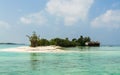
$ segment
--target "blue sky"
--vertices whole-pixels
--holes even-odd
[[[97,41],[97,40],[101,42],[104,45],[120,45],[120,0],[0,0],[0,42],[10,42],[23,43],[27,43],[29,42],[26,36],[27,34],[30,35],[34,30],[38,34],[43,38],[51,39],[52,38],[58,37],[63,38],[67,37],[72,38],[77,38],[81,35],[86,36],[90,36],[93,40]]]

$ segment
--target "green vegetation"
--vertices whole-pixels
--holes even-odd
[[[32,35],[33,36],[28,36],[27,34],[27,38],[28,37],[31,44],[30,46],[32,47],[36,47],[39,46],[40,40],[39,35],[38,37],[34,31]]]
[[[49,41],[51,46],[52,45],[53,45],[65,47],[71,47],[76,46],[76,44],[68,39],[69,38],[63,39],[59,38],[56,38],[52,39]]]
[[[63,39],[59,38],[55,38],[50,40],[44,39],[40,39],[39,35],[38,37],[37,35],[34,31],[33,34],[30,36],[27,35],[28,39],[29,37],[30,45],[31,47],[44,46],[54,45],[64,47],[70,47],[81,46],[85,46],[86,41],[87,42],[90,42],[91,41],[90,37],[86,37],[80,36],[78,39],[74,38],[71,40],[70,40],[67,38]]]

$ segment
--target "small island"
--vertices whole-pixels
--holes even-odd
[[[69,38],[62,39],[60,38],[56,38],[49,40],[43,38],[39,38],[41,37],[37,35],[36,32],[32,32],[34,33],[30,36],[28,34],[27,36],[29,39],[31,48],[32,47],[46,46],[48,46],[53,45],[63,47],[70,47],[83,46],[100,46],[100,42],[96,41],[97,42],[91,41],[91,38],[90,37],[86,37],[80,36],[78,39],[74,38],[71,40],[69,40]]]
[[[34,31],[33,33],[31,36],[27,35],[27,37],[28,37],[30,42],[30,46],[26,46],[14,48],[4,49],[0,51],[9,52],[30,52],[35,53],[33,52],[40,53],[45,53],[49,52],[50,54],[50,52],[54,53],[58,52],[56,53],[67,52],[76,52],[78,51],[74,51],[64,50],[61,48],[66,47],[64,48],[69,47],[83,46],[81,47],[86,46],[100,46],[100,43],[98,42],[91,41],[91,38],[90,37],[86,37],[80,36],[78,39],[74,38],[71,40],[70,40],[67,38],[63,39],[59,38],[56,38],[49,40],[42,38],[40,38]]]

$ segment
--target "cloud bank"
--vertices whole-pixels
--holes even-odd
[[[94,1],[95,0],[49,0],[49,1],[46,6],[46,9],[49,13],[58,17],[63,17],[64,19],[65,26],[66,25],[72,25],[79,20],[85,20],[87,17],[88,12],[90,8]]]
[[[47,20],[42,14],[43,13],[39,12],[37,13],[33,13],[26,16],[20,18],[20,21],[24,24],[28,24],[41,25],[45,24]]]
[[[42,10],[43,12],[56,17],[57,18],[61,18],[59,19],[64,21],[64,25],[73,25],[77,22],[81,20],[82,21],[84,21],[87,17],[89,10],[92,5],[94,1],[95,0],[49,0],[46,4],[45,8]],[[20,18],[22,19],[20,19],[22,23],[27,24],[33,24],[31,23],[36,24],[41,24],[45,22],[46,22],[44,16],[39,13],[33,13],[33,14],[22,17]]]
[[[120,10],[108,10],[107,12],[95,18],[91,23],[92,27],[99,28],[99,27],[112,28],[119,28],[120,26]]]

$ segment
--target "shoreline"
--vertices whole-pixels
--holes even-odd
[[[88,51],[85,50],[85,51],[79,51],[79,50],[64,50],[64,49],[62,49],[62,47],[58,46],[51,45],[51,46],[39,46],[39,47],[29,47],[29,46],[21,46],[21,47],[15,47],[15,48],[6,48],[6,49],[0,49],[0,52],[17,52],[17,53],[76,53],[77,52],[77,53],[103,53],[103,52],[107,52],[107,53],[113,53],[117,51],[105,50],[105,51],[104,50],[102,51],[102,50],[97,50],[95,51],[93,50],[93,51],[92,50],[91,51],[88,50]],[[118,51],[118,50],[117,50]],[[120,52],[120,51],[119,52]]]
[[[27,46],[21,46],[23,47],[10,48],[5,49],[1,49],[0,52],[21,52],[34,53],[57,53],[61,52],[59,53],[64,52],[68,52],[70,51],[66,51],[61,49],[63,47],[57,46],[46,46],[34,47],[36,48]]]

